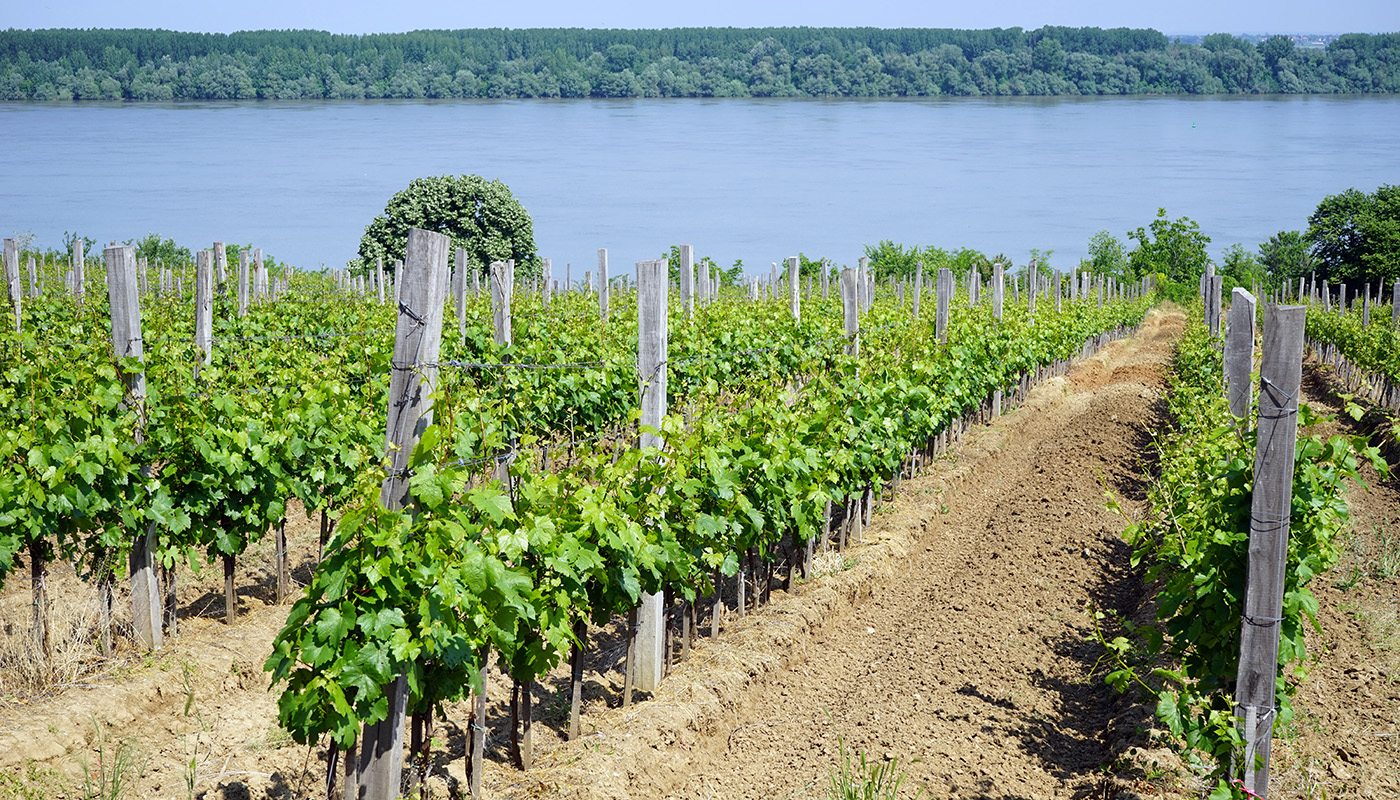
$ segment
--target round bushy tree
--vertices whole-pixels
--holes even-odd
[[[492,262],[515,259],[517,275],[524,277],[538,276],[541,264],[534,244],[532,219],[504,183],[474,175],[424,177],[416,179],[390,199],[384,211],[369,224],[360,243],[357,268],[372,268],[377,258],[382,257],[387,269],[404,255],[408,230],[413,227],[438,232],[451,237],[453,249],[465,248],[469,265],[480,272]]]

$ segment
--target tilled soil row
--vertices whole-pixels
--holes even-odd
[[[966,438],[951,462],[903,484],[900,495],[867,533],[873,552],[851,551],[852,561],[866,560],[874,585],[833,598],[822,587],[804,597],[780,599],[758,624],[792,623],[794,633],[776,653],[771,635],[757,653],[746,651],[746,630],[703,645],[644,708],[602,716],[591,734],[550,754],[532,787],[570,797],[824,798],[842,748],[875,761],[897,761],[910,789],[922,788],[933,798],[984,797],[1030,798],[1112,796],[1120,785],[1105,772],[1133,736],[1117,697],[1092,673],[1103,650],[1093,639],[1092,608],[1137,611],[1143,590],[1128,565],[1122,518],[1105,508],[1106,492],[1118,497],[1128,515],[1140,512],[1151,433],[1164,422],[1161,396],[1173,343],[1185,324],[1180,312],[1155,312],[1133,339],[1112,344],[1091,360],[1033,390],[1025,406]],[[724,694],[705,671],[727,659],[747,665],[752,679]]]

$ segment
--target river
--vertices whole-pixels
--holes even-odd
[[[299,267],[340,266],[354,256],[363,227],[415,176],[472,172],[504,181],[532,215],[539,254],[591,269],[596,248],[608,247],[615,275],[684,241],[726,267],[741,258],[752,273],[797,252],[849,265],[879,240],[1004,253],[1023,265],[1034,248],[1053,251],[1052,265],[1068,268],[1086,255],[1088,238],[1103,228],[1125,240],[1128,231],[1149,224],[1158,208],[1197,220],[1216,254],[1235,242],[1251,248],[1278,230],[1306,229],[1307,217],[1326,194],[1400,181],[1400,95],[1325,97],[930,98],[891,100],[618,100],[232,102],[175,104],[0,103],[0,233],[32,233],[40,246],[60,247],[65,231],[77,231],[102,243],[158,233],[194,249],[216,240],[251,244]]]

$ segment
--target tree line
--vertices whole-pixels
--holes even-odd
[[[1400,91],[1400,34],[1346,34],[1322,48],[1298,48],[1289,37],[1275,36],[1257,44],[1228,34],[1212,34],[1198,44],[1173,41],[1154,29],[1045,27],[1037,29],[683,28],[656,30],[555,29],[420,31],[399,34],[339,35],[316,31],[254,31],[214,34],[138,29],[0,30],[0,100],[233,100],[256,99],[905,96],[1319,93],[1383,93]]]
[[[1354,188],[1324,197],[1308,219],[1306,230],[1281,230],[1252,249],[1234,243],[1213,259],[1207,249],[1212,239],[1189,217],[1172,218],[1161,208],[1149,224],[1127,232],[1127,242],[1106,230],[1097,231],[1088,241],[1088,254],[1074,269],[1132,282],[1148,275],[1160,276],[1159,286],[1191,297],[1208,265],[1224,278],[1226,292],[1236,286],[1267,290],[1296,289],[1299,279],[1360,287],[1388,287],[1400,278],[1400,185],[1381,185],[1370,194]],[[1029,264],[1017,265],[1003,253],[991,256],[967,247],[949,250],[934,246],[904,246],[887,240],[864,248],[877,277],[912,277],[921,263],[926,276],[944,266],[961,275],[973,267],[987,280],[999,263],[1008,274],[1023,277],[1032,266],[1043,276],[1052,277],[1051,251],[1032,250]]]

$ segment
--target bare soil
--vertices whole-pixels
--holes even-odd
[[[719,640],[701,637],[652,698],[621,708],[623,641],[617,625],[591,632],[581,740],[567,743],[566,667],[536,686],[535,768],[526,774],[510,766],[506,754],[508,684],[493,682],[486,787],[488,797],[633,798],[824,798],[842,747],[905,772],[905,797],[920,789],[932,798],[1189,797],[1192,775],[1168,749],[1152,744],[1150,710],[1105,688],[1091,619],[1094,608],[1150,619],[1150,594],[1129,566],[1122,519],[1104,507],[1111,493],[1129,516],[1141,514],[1152,432],[1163,427],[1166,364],[1184,318],[1170,311],[1153,313],[1138,334],[1034,389],[1022,407],[964,437],[955,450],[880,505],[862,543],[820,560],[825,574],[773,596],[772,604],[740,620],[727,608]],[[126,797],[324,797],[325,747],[297,747],[276,726],[276,700],[260,667],[287,609],[272,604],[269,539],[239,561],[240,615],[234,628],[222,624],[222,574],[181,575],[181,634],[154,657],[125,652],[109,662],[86,658],[63,684],[43,690],[0,682],[0,797],[79,797],[86,774],[110,773],[119,752],[131,755]],[[1325,579],[1320,659],[1299,697],[1299,723],[1276,747],[1279,796],[1378,797],[1399,796],[1395,656],[1400,644],[1396,577],[1377,578],[1383,542],[1375,534],[1353,545],[1353,562],[1367,574],[1339,589],[1347,564]],[[430,788],[437,797],[463,789],[466,707],[461,704],[439,721]],[[1400,534],[1394,484],[1358,499],[1357,525]],[[15,579],[0,598],[8,648],[28,633],[28,584]],[[317,524],[293,513],[288,545],[302,581],[315,561]],[[91,606],[85,585],[55,568],[55,605]]]

